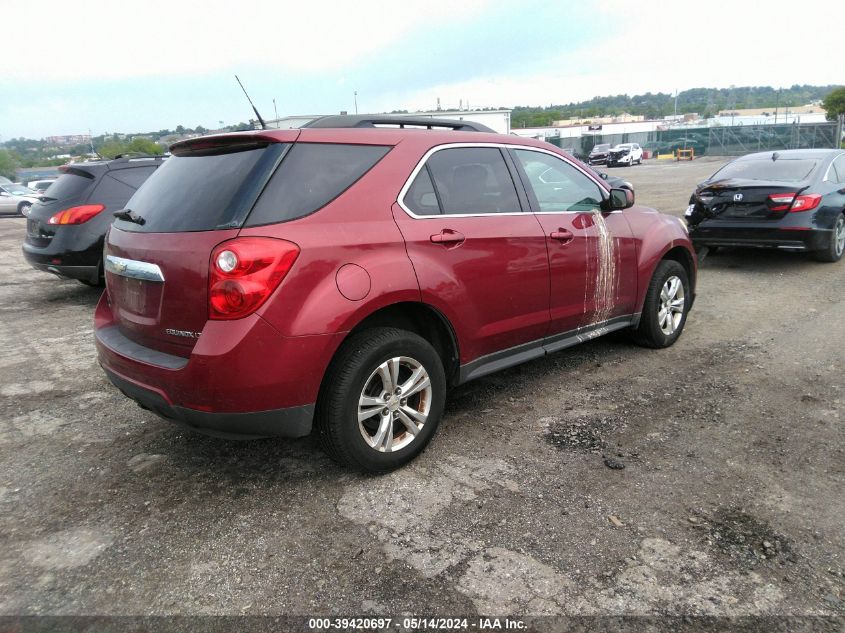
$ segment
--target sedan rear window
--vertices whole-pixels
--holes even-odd
[[[730,163],[714,174],[710,180],[719,179],[743,179],[767,181],[798,182],[807,180],[819,164],[819,160],[809,159],[787,159],[781,158],[773,161],[769,158],[750,160],[738,160]]]

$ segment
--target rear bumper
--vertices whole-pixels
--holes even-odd
[[[201,411],[173,405],[167,402],[161,394],[144,387],[108,369],[103,367],[107,377],[123,394],[133,400],[141,407],[193,431],[212,436],[228,439],[251,439],[267,437],[300,437],[308,435],[311,431],[314,408],[312,404],[266,411],[243,413],[218,413]]]
[[[94,284],[100,283],[100,261],[102,250],[102,238],[92,240],[88,239],[82,240],[84,246],[80,248],[65,236],[58,235],[44,245],[31,244],[28,237],[21,247],[25,259],[35,269],[53,274],[63,278],[77,279]]]
[[[727,246],[742,247],[773,248],[794,251],[814,251],[826,248],[829,242],[831,231],[824,229],[803,229],[775,227],[768,225],[732,224],[726,221],[716,223],[705,221],[698,225],[689,228],[690,237],[696,249],[706,246],[711,247]]]
[[[105,292],[95,313],[95,331],[99,362],[111,382],[141,406],[167,419],[204,433],[227,438],[270,437],[301,437],[311,431],[314,406],[325,371],[344,334],[285,337],[255,314],[235,321],[208,321],[194,347],[179,356],[152,349],[123,335],[114,318]]]

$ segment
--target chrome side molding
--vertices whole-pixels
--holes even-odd
[[[105,270],[114,274],[129,278],[158,282],[164,282],[164,277],[159,266],[155,264],[108,255],[105,262]]]

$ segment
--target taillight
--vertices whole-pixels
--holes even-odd
[[[790,212],[801,212],[814,209],[819,206],[823,195],[817,194],[806,194],[797,196],[791,206]]]
[[[99,204],[88,204],[69,208],[58,212],[49,218],[48,224],[54,225],[81,224],[89,220],[104,210],[106,206]]]
[[[284,240],[262,237],[240,237],[221,243],[212,251],[209,275],[209,318],[215,320],[225,320],[242,318],[258,309],[272,293],[290,270],[300,251],[296,244]]]
[[[787,193],[770,194],[768,197],[770,211],[776,212],[777,211],[788,211],[796,196],[796,192],[791,192]]]

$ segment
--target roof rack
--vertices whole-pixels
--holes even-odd
[[[432,130],[444,130],[496,133],[493,129],[478,123],[461,120],[419,117],[414,117],[383,115],[333,115],[319,117],[305,124],[302,128],[370,128],[394,126],[401,129],[410,128],[422,128]]]

